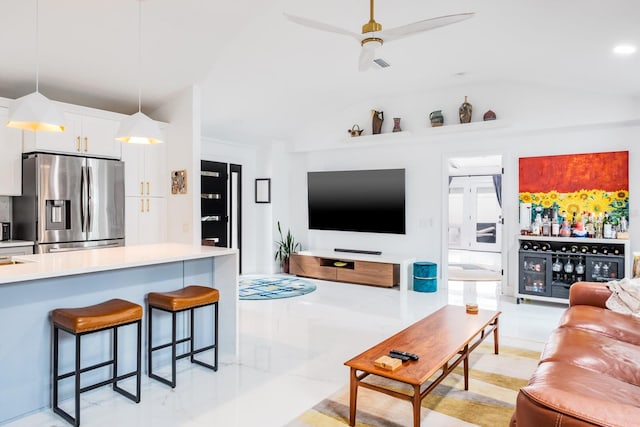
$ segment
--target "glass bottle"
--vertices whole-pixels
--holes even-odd
[[[554,212],[554,215],[552,219],[551,226],[551,236],[555,237],[559,237],[560,224],[558,220],[557,212]]]
[[[570,257],[568,257],[567,261],[564,265],[564,271],[569,274],[573,273],[574,269],[574,265],[572,262]]]
[[[608,214],[605,214],[603,224],[603,238],[608,239],[612,238],[612,224],[611,222]]]
[[[595,225],[595,238],[599,238],[599,239],[603,238],[603,224],[602,213],[600,213],[596,220]]]
[[[551,225],[549,220],[547,216],[545,216],[542,221],[542,235],[545,236],[550,236],[551,232],[550,227],[551,229]]]

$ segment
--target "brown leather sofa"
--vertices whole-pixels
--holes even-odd
[[[560,325],[550,336],[541,355],[539,365],[526,386],[521,389],[517,397],[516,408],[511,421],[511,427],[578,426],[640,426],[640,319],[606,309],[605,303],[611,293],[604,283],[580,282],[572,285],[570,289],[570,305],[560,321]]]

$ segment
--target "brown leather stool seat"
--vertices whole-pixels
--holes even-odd
[[[53,327],[53,410],[74,426],[80,426],[80,394],[112,383],[113,390],[138,403],[140,399],[141,377],[141,323],[143,310],[140,305],[120,299],[113,299],[95,305],[77,308],[64,308],[56,309],[51,312],[51,319]],[[81,368],[81,337],[89,334],[112,330],[112,352],[110,360],[93,365]],[[118,328],[133,324],[137,325],[137,370],[118,376]],[[60,330],[75,336],[75,369],[65,374],[59,374],[59,334]],[[75,384],[75,418],[58,406],[58,389],[59,381],[74,376]],[[112,365],[111,378],[97,383],[81,387],[80,374],[96,369],[105,367]],[[119,387],[117,382],[136,375],[136,394],[131,393]]]
[[[102,303],[90,306],[79,308],[75,308],[57,309],[53,310],[51,316],[52,322],[61,328],[74,333],[80,333],[98,330],[136,321],[141,319],[143,311],[141,306],[121,299],[113,299]]]
[[[148,294],[147,299],[148,304],[167,311],[179,311],[196,307],[209,305],[219,301],[219,291],[216,289],[202,286],[192,285],[179,290],[164,293],[152,292]]]
[[[218,312],[219,292],[216,288],[194,285],[177,290],[168,292],[152,292],[147,294],[148,330],[148,376],[175,388],[176,382],[176,360],[186,357],[190,357],[190,361],[216,371],[218,366]],[[194,347],[194,333],[195,329],[194,314],[195,309],[212,305],[214,309],[214,333],[213,344],[196,349]],[[171,342],[159,345],[153,346],[152,332],[153,314],[154,309],[172,313],[172,335]],[[172,349],[172,366],[171,381],[153,373],[153,352],[169,347]],[[176,336],[176,314],[185,311],[190,311],[190,327],[188,336],[178,340]],[[194,355],[208,350],[214,350],[214,365],[195,359]],[[189,342],[189,351],[177,355],[177,344]]]

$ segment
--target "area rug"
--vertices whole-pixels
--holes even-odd
[[[493,354],[493,346],[484,344],[474,350],[470,357],[470,373],[469,390],[465,392],[462,365],[457,368],[422,401],[421,424],[425,426],[508,426],[513,413],[518,390],[525,385],[538,364],[540,352],[501,346],[499,355]],[[358,391],[356,425],[360,427],[390,427],[413,426],[411,403],[374,391],[359,387]],[[349,388],[347,384],[342,389],[320,402],[287,425],[287,427],[321,427],[344,426],[349,424]],[[395,390],[406,393],[410,390],[401,384],[377,377],[370,376],[378,384],[382,384]]]
[[[258,277],[249,277],[241,278],[239,282],[239,298],[242,300],[264,300],[295,297],[310,293],[316,289],[316,285],[310,281],[301,279],[296,277],[280,276],[260,276]]]

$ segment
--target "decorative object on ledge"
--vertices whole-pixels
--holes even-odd
[[[351,136],[352,137],[354,137],[361,136],[364,130],[363,129],[361,130],[358,124],[354,124],[352,128],[347,131]]]
[[[187,170],[179,170],[177,171],[171,171],[171,194],[187,194]]]
[[[430,113],[429,117],[431,124],[432,127],[437,127],[442,126],[444,122],[444,118],[442,114],[441,110],[437,110]]]
[[[384,120],[384,115],[383,111],[371,110],[372,118],[372,134],[380,134],[381,132],[382,125]]]
[[[463,103],[460,107],[459,109],[459,113],[460,123],[469,123],[471,122],[472,114],[472,105],[468,102],[467,97],[466,95]]]
[[[488,110],[488,111],[484,113],[483,118],[484,121],[496,120],[496,114],[492,110]]]
[[[401,118],[393,118],[394,124],[394,126],[392,132],[401,132],[402,130],[400,124]]]
[[[271,203],[271,183],[270,178],[256,178],[255,181],[255,203]]]

